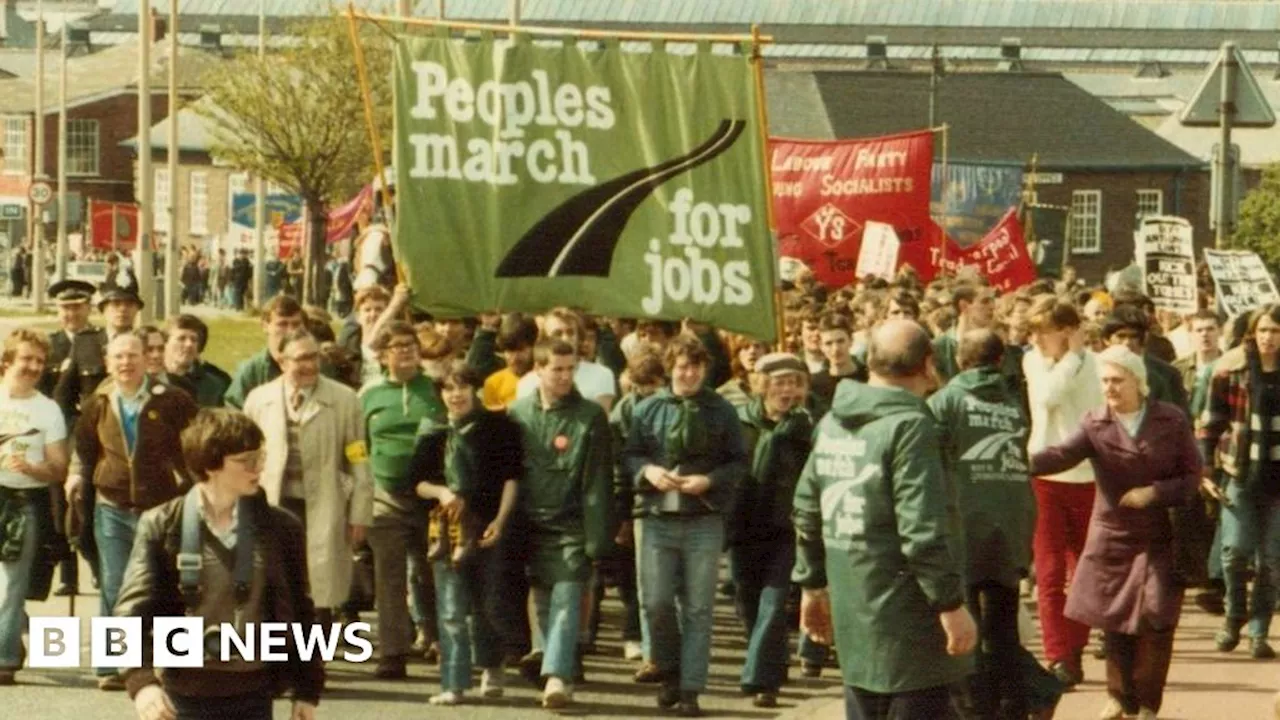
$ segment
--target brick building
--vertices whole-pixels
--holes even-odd
[[[130,202],[134,201],[134,153],[120,144],[138,133],[137,65],[138,45],[130,41],[95,53],[74,56],[68,61],[67,179],[69,200],[68,225],[70,232],[78,232],[83,219],[85,202],[90,199]],[[0,121],[3,131],[3,156],[0,160],[0,232],[7,233],[11,243],[25,237],[28,212],[28,190],[34,179],[35,159],[34,109],[36,84],[33,78],[0,78]],[[56,192],[58,149],[59,69],[57,61],[47,61],[44,94],[44,172]],[[184,100],[196,97],[199,78],[214,57],[196,48],[179,48],[179,91]],[[158,41],[153,53],[151,117],[162,120],[168,113],[167,78],[169,58],[167,45]],[[53,205],[46,208],[46,221],[52,219]]]
[[[951,162],[1024,167],[1029,172],[1034,156],[1037,202],[1071,207],[1068,261],[1088,280],[1101,280],[1106,272],[1129,264],[1133,253],[1133,231],[1140,216],[1156,214],[1180,215],[1192,222],[1198,244],[1210,237],[1208,226],[1210,187],[1207,165],[1057,74],[1008,71],[951,74],[939,82],[935,99],[935,123],[949,125],[948,158]],[[794,73],[774,69],[767,84],[772,135],[851,138],[883,135],[928,127],[930,76],[910,71],[876,70]],[[941,158],[941,143],[935,145],[935,158]]]

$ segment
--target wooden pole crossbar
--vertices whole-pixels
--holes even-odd
[[[773,36],[758,34],[758,28],[750,34],[722,34],[666,33],[618,30],[596,30],[559,27],[504,24],[422,18],[396,17],[358,11],[349,6],[348,15],[358,21],[385,22],[409,26],[438,28],[442,27],[463,32],[470,31],[516,34],[522,33],[576,39],[639,41],[738,43],[773,44]]]

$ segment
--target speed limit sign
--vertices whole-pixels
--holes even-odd
[[[53,192],[51,187],[48,183],[41,181],[36,181],[30,186],[29,193],[29,197],[32,202],[37,205],[44,205],[50,202],[53,197]]]

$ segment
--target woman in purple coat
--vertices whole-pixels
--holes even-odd
[[[1088,413],[1077,432],[1062,443],[1032,456],[1032,475],[1041,476],[1064,471],[1087,459],[1092,463],[1098,485],[1085,548],[1076,570],[1064,613],[1069,617],[1106,633],[1108,702],[1100,716],[1103,720],[1137,714],[1138,720],[1155,720],[1161,705],[1184,589],[1174,582],[1169,507],[1183,503],[1197,490],[1201,465],[1188,419],[1177,406],[1147,399],[1149,394],[1144,359],[1121,345],[1098,354],[1099,374],[1106,406]]]

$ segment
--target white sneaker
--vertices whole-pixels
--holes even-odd
[[[1125,716],[1124,709],[1121,703],[1114,698],[1108,698],[1107,702],[1098,716],[1099,720],[1119,720]]]
[[[643,659],[643,649],[641,643],[636,641],[626,641],[624,644],[624,659],[630,661],[637,661]]]
[[[505,685],[505,676],[503,668],[487,668],[482,671],[480,691],[482,697],[494,699],[503,697]]]
[[[1138,715],[1136,716],[1137,720],[1158,720],[1156,712],[1143,706],[1139,711]]]
[[[572,686],[559,678],[552,676],[547,680],[542,700],[542,707],[546,709],[562,709],[568,706],[572,698]]]
[[[461,692],[445,691],[429,698],[429,704],[436,706],[455,706],[461,704],[463,696]]]

